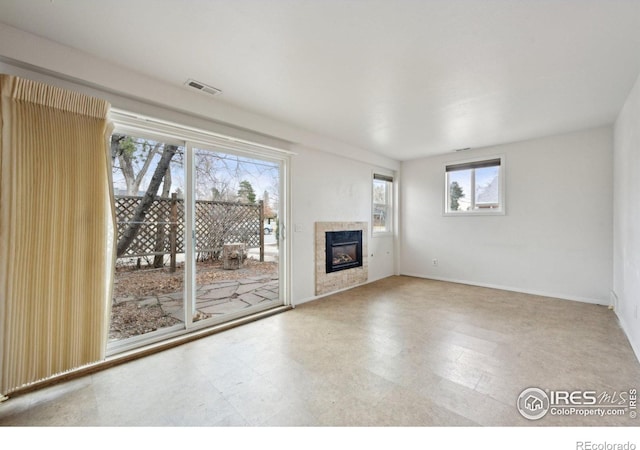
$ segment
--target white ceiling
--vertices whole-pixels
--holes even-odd
[[[126,0],[0,0],[0,22],[13,26],[176,85],[181,85],[190,77],[223,90],[223,94],[211,100],[225,102],[397,159],[405,160],[467,147],[477,147],[516,141],[613,123],[640,70],[640,0]]]

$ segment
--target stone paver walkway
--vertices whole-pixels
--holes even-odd
[[[196,287],[196,309],[199,314],[195,320],[228,314],[262,303],[278,300],[279,296],[279,277],[263,276],[254,276],[232,281],[223,281]],[[143,300],[153,304],[159,304],[165,313],[181,321],[184,317],[183,292],[170,293],[147,298]]]

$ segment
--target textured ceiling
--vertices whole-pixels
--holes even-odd
[[[210,101],[225,102],[401,161],[460,148],[487,146],[613,123],[640,70],[640,0],[299,0],[1,0],[0,22],[32,33],[176,85],[192,78],[221,89],[223,94]]]

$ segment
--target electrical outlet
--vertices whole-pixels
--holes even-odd
[[[438,261],[437,259],[433,259],[432,262],[433,266],[438,266]]]

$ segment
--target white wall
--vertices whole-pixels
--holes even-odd
[[[638,317],[640,306],[640,138],[640,78],[638,78],[615,124],[614,153],[614,190],[613,289],[618,299],[615,310],[636,354],[640,360],[640,322]]]
[[[389,169],[374,168],[371,164],[339,157],[307,148],[298,147],[294,149],[297,155],[292,158],[292,169],[294,173],[301,174],[292,180],[292,221],[289,232],[295,251],[293,257],[292,277],[295,284],[292,296],[298,304],[315,298],[315,233],[314,228],[315,222],[344,221],[364,221],[369,223],[368,244],[368,266],[369,282],[395,274],[393,237],[371,237],[371,222],[372,174],[374,169],[389,174]]]
[[[499,146],[449,154],[402,163],[403,189],[401,199],[401,273],[597,303],[609,304],[612,281],[612,128],[607,127]],[[505,155],[506,216],[443,216],[444,186],[444,165],[457,160],[494,155]],[[432,259],[438,259],[438,266],[432,266]]]
[[[91,56],[7,26],[0,23],[0,72],[21,76],[105,98],[118,108],[251,141],[295,151],[297,155],[291,156],[291,200],[288,206],[293,218],[287,232],[291,245],[291,300],[295,304],[315,299],[313,228],[315,221],[370,221],[371,201],[371,179],[374,169],[391,175],[400,167],[398,162],[370,152],[294,126],[230,106],[222,101],[130,71]],[[369,281],[395,274],[394,238],[369,238]]]

